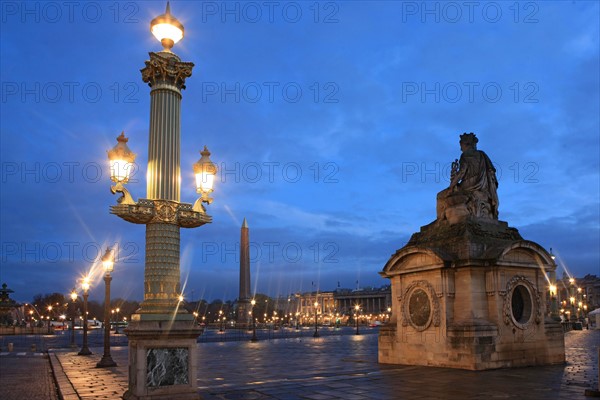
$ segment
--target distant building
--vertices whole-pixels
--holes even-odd
[[[385,321],[389,316],[388,310],[391,306],[391,286],[387,285],[380,288],[346,289],[338,289],[333,291],[297,293],[286,298],[280,298],[276,300],[276,308],[281,311],[283,316],[291,320],[298,320],[306,325],[312,323],[316,311],[319,322],[324,324],[345,323],[355,314],[355,306],[359,305],[360,309],[359,313],[362,319]]]
[[[584,299],[587,303],[589,311],[600,308],[600,278],[595,275],[588,274],[580,279],[576,279],[577,282],[582,288]]]
[[[600,307],[600,278],[595,275],[588,274],[581,278],[571,278],[564,274],[562,279],[558,280],[557,291],[558,302],[561,314],[568,315],[573,315],[580,317],[587,315],[587,313]]]
[[[390,285],[386,285],[379,288],[367,288],[351,290],[349,289],[339,289],[334,292],[334,297],[341,313],[348,315],[354,312],[354,308],[357,304],[360,306],[362,314],[367,314],[378,315],[388,313],[387,309],[391,307],[391,289]]]

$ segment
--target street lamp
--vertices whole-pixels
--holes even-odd
[[[71,310],[73,311],[71,315],[71,341],[70,345],[72,349],[76,347],[75,340],[75,310]],[[70,295],[73,305],[73,309],[78,296],[75,288],[73,288]]]
[[[358,335],[360,334],[359,329],[359,314],[360,308],[359,304],[356,304],[354,308],[355,308],[356,314],[356,330],[355,334]]]
[[[111,180],[117,184],[111,187],[111,192],[114,194],[118,192],[123,195],[118,200],[119,204],[130,205],[134,205],[135,203],[129,192],[124,186],[129,180],[129,178],[136,155],[128,148],[127,143],[129,139],[125,137],[124,131],[117,138],[117,143],[108,153]]]
[[[219,310],[219,323],[220,325],[219,332],[223,332],[223,319],[222,314],[223,316],[223,311],[221,310]]]
[[[47,333],[50,334],[51,334],[51,313],[53,308],[50,304],[47,308],[48,312],[49,312],[48,321]]]
[[[196,182],[196,189],[197,193],[201,194],[201,198],[197,199],[193,207],[193,211],[204,213],[206,210],[202,203],[212,204],[213,198],[208,197],[213,191],[214,179],[217,172],[217,167],[210,159],[210,150],[209,152],[206,145],[201,153],[200,151],[201,157],[193,166]]]
[[[97,368],[113,367],[117,365],[112,358],[110,352],[110,285],[112,278],[110,275],[114,268],[114,260],[112,252],[108,247],[102,258],[102,263],[105,273],[104,277],[105,287],[104,314],[104,353],[100,361],[96,365]]]
[[[551,305],[550,314],[552,319],[555,320],[560,320],[560,317],[558,313],[557,294],[557,286],[553,284],[552,283],[549,287]]]
[[[166,13],[154,18],[151,22],[151,32],[164,47],[163,51],[170,52],[172,47],[184,37],[184,27],[178,20],[171,15],[169,2],[167,2]]]
[[[570,295],[569,300],[571,308],[570,317],[569,321],[570,319],[572,329],[576,328],[575,327],[576,318],[575,307],[575,279],[573,278],[569,278],[570,287],[569,288]]]
[[[78,354],[83,356],[92,354],[88,347],[87,333],[88,330],[87,311],[88,292],[90,287],[89,277],[85,277],[82,282],[83,297],[84,301],[83,306],[83,342],[82,347]]]
[[[144,298],[138,311],[131,317],[127,330],[130,361],[128,389],[124,396],[128,398],[145,399],[150,398],[183,398],[197,395],[196,376],[197,371],[196,350],[196,340],[202,329],[193,325],[194,315],[179,304],[178,299],[181,292],[180,249],[181,228],[196,228],[212,222],[202,203],[208,203],[216,168],[203,168],[210,156],[207,148],[201,159],[205,178],[200,179],[202,197],[195,205],[181,202],[181,111],[182,93],[186,86],[186,79],[192,75],[193,63],[183,61],[171,51],[172,47],[185,36],[183,25],[173,16],[168,3],[165,13],[152,20],[149,29],[164,47],[161,51],[149,53],[149,58],[141,70],[142,80],[150,86],[150,112],[146,182],[146,196],[135,201],[126,195],[124,175],[111,171],[111,180],[117,184],[110,191],[124,193],[117,205],[111,206],[110,212],[128,222],[145,225],[146,233],[144,279]],[[170,385],[163,396],[152,392],[157,384],[155,379],[139,379],[155,367],[154,362],[160,356],[164,365],[175,365],[177,373],[168,375],[182,384]],[[114,151],[107,154],[111,165],[117,165],[119,152]]]
[[[256,335],[256,327],[255,312],[254,307],[256,303],[255,299],[252,299],[251,302],[252,309],[251,307],[252,318],[253,334],[251,340],[252,342],[258,341],[258,339]]]
[[[315,310],[315,333],[314,331],[313,337],[317,338],[318,337],[320,336],[318,330],[318,316],[317,312],[318,308],[317,308],[319,303],[317,302],[319,301],[315,301],[314,305],[313,303]]]
[[[119,332],[118,330],[120,318],[119,317],[120,309],[118,306],[115,311],[116,311],[115,329],[115,332],[113,333],[118,334]]]

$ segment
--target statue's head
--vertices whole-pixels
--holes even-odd
[[[471,132],[472,133],[465,133],[461,135],[460,136],[460,141],[461,149],[464,150],[471,148],[472,149],[477,149],[477,146],[478,140],[475,134]]]

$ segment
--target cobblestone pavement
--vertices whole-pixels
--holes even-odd
[[[0,355],[0,397],[4,400],[45,399],[54,400],[58,400],[58,395],[57,388],[54,381],[50,364],[48,359],[48,355],[43,353],[4,353]]]
[[[205,400],[220,399],[338,399],[351,400],[376,399],[585,399],[584,390],[598,387],[598,347],[600,343],[600,330],[569,331],[565,337],[567,360],[565,365],[494,370],[477,372],[442,368],[381,365],[377,363],[377,335],[343,336],[285,339],[271,341],[247,342],[204,343],[197,345],[200,364],[197,382],[200,394]],[[127,383],[127,347],[112,348],[113,359],[118,363],[118,367],[103,369],[94,368],[102,353],[102,348],[92,348],[94,355],[87,357],[78,356],[73,352],[52,352],[50,356],[58,383],[64,399],[117,399],[125,391]]]

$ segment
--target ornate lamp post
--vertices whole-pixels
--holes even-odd
[[[88,292],[90,287],[89,278],[85,277],[82,282],[83,298],[84,299],[83,306],[83,342],[82,347],[78,354],[79,355],[91,355],[92,353],[88,347],[88,342],[87,337],[88,329],[87,310]]]
[[[145,269],[144,274],[144,298],[137,313],[132,316],[127,330],[130,359],[128,389],[124,395],[125,399],[149,399],[198,398],[196,379],[197,362],[196,339],[201,333],[201,329],[194,325],[194,316],[179,305],[180,285],[180,228],[194,228],[213,222],[202,203],[210,204],[212,200],[209,196],[217,169],[210,159],[210,153],[206,147],[201,153],[202,157],[194,166],[198,193],[202,196],[194,205],[180,202],[180,122],[182,92],[187,79],[192,75],[193,63],[183,61],[170,50],[184,35],[183,25],[171,14],[168,2],[166,12],[151,21],[150,30],[165,48],[161,52],[149,52],[149,58],[141,72],[143,81],[151,87],[150,115],[146,198],[135,201],[125,188],[135,155],[127,147],[124,133],[117,139],[118,143],[108,154],[111,168],[112,192],[122,194],[117,205],[112,206],[110,212],[129,222],[146,225]],[[166,370],[159,367],[158,362],[171,367]]]
[[[356,304],[354,308],[355,308],[356,316],[356,330],[355,335],[359,335],[360,334],[359,329],[359,314],[360,308],[359,304]]]
[[[317,313],[318,309],[318,305],[319,305],[318,301],[315,301],[313,305],[314,305],[315,328],[315,330],[313,336],[314,337],[316,338],[320,336],[319,332],[318,331],[318,315]]]
[[[252,318],[252,330],[253,332],[251,340],[252,342],[258,341],[258,339],[256,335],[256,325],[255,312],[254,307],[256,303],[256,301],[257,300],[253,299],[251,301],[251,306],[252,306],[251,310]]]
[[[97,368],[113,367],[117,365],[112,358],[110,352],[110,285],[112,278],[110,275],[114,268],[114,259],[111,250],[107,248],[105,253],[102,258],[102,263],[105,273],[104,277],[105,287],[104,314],[104,353],[100,361],[96,365]]]
[[[76,316],[75,314],[75,310],[71,310],[73,311],[71,315],[71,341],[70,345],[72,349],[76,347],[75,340],[75,320]],[[73,308],[76,301],[78,297],[76,290],[73,288],[70,295],[73,304]]]

